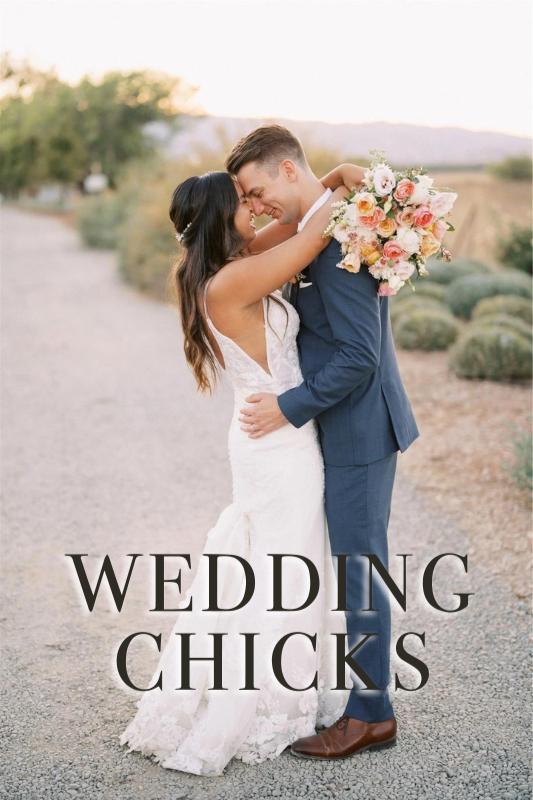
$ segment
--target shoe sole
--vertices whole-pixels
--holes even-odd
[[[355,752],[345,755],[315,756],[296,752],[291,747],[290,751],[293,756],[315,760],[334,760],[351,757],[363,751],[370,750],[374,750],[387,749],[395,746],[397,742],[397,737],[396,737],[380,742],[364,746],[356,750]]]

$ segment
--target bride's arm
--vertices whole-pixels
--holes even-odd
[[[273,221],[258,231],[256,237],[249,247],[250,253],[261,253],[286,241],[297,233],[297,223],[281,226],[277,220]],[[326,187],[334,191],[343,185],[350,189],[354,187],[360,189],[366,168],[346,163],[337,167],[319,180]]]
[[[323,233],[329,223],[332,203],[342,200],[347,193],[346,187],[342,186],[334,192],[325,204],[314,213],[304,228],[298,235],[262,253],[231,261],[215,274],[209,286],[210,302],[220,302],[226,305],[245,307],[268,295],[302,270],[332,241],[329,237],[324,238]]]
[[[286,225],[280,225],[278,220],[274,220],[258,231],[254,240],[248,248],[251,253],[261,253],[274,247],[289,239],[297,233],[297,222]]]
[[[348,163],[345,163],[335,168],[321,179],[321,181],[325,187],[334,190],[343,185],[350,189],[354,188],[361,189],[363,185],[362,181],[367,168]]]

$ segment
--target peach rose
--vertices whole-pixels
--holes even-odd
[[[393,235],[397,228],[397,223],[393,218],[387,217],[379,223],[376,229],[377,233],[384,237],[389,237]]]
[[[397,241],[389,241],[384,244],[383,250],[383,256],[388,259],[398,259],[402,258],[406,255],[404,251],[400,245]]]
[[[368,215],[372,213],[376,205],[376,201],[374,195],[368,192],[365,192],[358,195],[354,198],[356,208],[359,215]]]
[[[359,221],[362,226],[368,229],[374,230],[378,225],[381,222],[386,218],[386,214],[381,208],[377,207],[371,215],[360,216]]]
[[[405,227],[409,227],[413,225],[414,219],[414,208],[408,207],[396,213],[396,220],[399,225]]]
[[[414,194],[415,188],[415,184],[411,181],[409,179],[405,178],[398,183],[396,188],[394,192],[394,198],[399,201],[401,201],[410,196]]]
[[[414,222],[417,227],[425,228],[432,224],[435,220],[435,216],[431,212],[429,205],[425,204],[420,206],[415,210],[413,214]]]
[[[427,234],[423,236],[422,241],[420,247],[420,254],[425,258],[426,258],[435,253],[440,249],[441,245],[440,241],[431,233],[427,233]]]
[[[367,265],[372,265],[376,263],[381,257],[381,255],[380,251],[376,249],[376,250],[371,251],[370,253],[365,256],[364,260]]]
[[[359,272],[360,266],[360,258],[358,253],[352,252],[345,256],[341,262],[337,266],[345,269],[350,272],[355,273]]]

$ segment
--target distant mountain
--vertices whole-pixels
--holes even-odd
[[[386,158],[396,165],[408,164],[413,166],[486,164],[499,161],[508,157],[532,153],[532,138],[489,131],[476,131],[458,127],[432,127],[382,121],[365,123],[333,124],[315,121],[301,121],[282,119],[252,119],[208,116],[200,117],[189,116],[183,118],[183,130],[172,134],[165,123],[150,123],[146,130],[161,142],[170,157],[192,156],[197,146],[213,151],[225,151],[243,135],[264,122],[278,122],[290,128],[301,140],[304,146],[326,147],[338,153],[341,158],[363,156],[369,157],[369,149],[384,148]]]

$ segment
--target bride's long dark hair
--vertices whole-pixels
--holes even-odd
[[[173,193],[169,210],[169,215],[177,234],[183,234],[181,244],[184,249],[183,255],[174,266],[169,277],[168,286],[171,296],[177,297],[184,337],[184,350],[186,359],[194,374],[199,390],[212,392],[219,373],[219,365],[211,347],[207,330],[199,305],[206,282],[230,260],[241,255],[245,244],[235,225],[235,216],[240,205],[233,178],[225,171],[213,171],[203,175],[190,177],[177,186]],[[276,297],[267,298],[267,312],[269,299],[278,302],[286,310]]]

